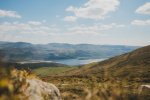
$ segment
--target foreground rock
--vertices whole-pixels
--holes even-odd
[[[146,93],[144,92],[150,93],[150,85],[141,85],[139,88],[139,94]]]
[[[60,93],[57,87],[54,85],[50,83],[44,82],[41,80],[35,75],[24,70],[19,70],[13,69],[15,70],[9,69],[0,68],[0,100],[61,100],[60,95]]]
[[[28,100],[61,100],[60,95],[60,93],[58,89],[55,85],[48,83],[42,81],[37,79],[29,79],[27,80],[26,81],[28,86],[23,91]]]

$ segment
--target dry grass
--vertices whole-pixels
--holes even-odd
[[[27,98],[25,97],[23,92],[22,92],[24,88],[26,88],[27,85],[26,82],[27,77],[29,80],[29,78],[33,78],[37,77],[33,74],[26,72],[28,71],[22,70],[18,70],[11,68],[4,68],[0,67],[0,100],[27,100]]]
[[[46,77],[42,77],[43,80],[53,83],[60,89],[63,100],[148,100],[150,99],[150,95],[148,94],[138,94],[138,87],[141,85],[137,83],[132,83],[125,81],[119,81],[111,79],[111,80],[102,81],[98,78],[94,77],[78,76],[48,76]]]
[[[147,93],[138,94],[138,89],[140,85],[140,83],[132,82],[126,81],[128,80],[121,81],[116,79],[110,78],[101,79],[100,77],[92,76],[82,76],[78,75],[74,76],[73,75],[69,76],[60,76],[56,75],[58,76],[45,76],[41,77],[43,80],[48,82],[53,83],[60,89],[61,95],[63,100],[149,100],[150,98],[149,92]],[[21,88],[22,89],[26,87],[26,79],[33,78],[37,77],[35,75],[24,70],[8,69],[0,68],[0,100],[27,100],[27,99],[22,92]]]

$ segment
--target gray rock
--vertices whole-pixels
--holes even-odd
[[[60,93],[59,89],[54,85],[50,83],[47,83],[37,79],[28,79],[26,80],[27,84],[26,88],[23,89],[24,93],[28,100],[61,100]]]
[[[138,92],[140,93],[138,94],[141,94],[145,92],[149,92],[150,94],[150,85],[141,85],[139,88]]]

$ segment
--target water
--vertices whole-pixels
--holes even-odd
[[[105,60],[106,59],[68,59],[64,60],[60,60],[50,61],[36,60],[27,61],[19,62],[17,62],[21,64],[32,63],[51,63],[51,62],[63,64],[72,66],[77,65],[81,65],[88,64],[93,62],[97,62]]]
[[[76,65],[81,65],[88,64],[93,62],[97,62],[105,60],[106,59],[88,59],[84,60],[76,59],[69,59],[65,60],[57,60],[54,62],[68,65],[73,65],[71,66]]]

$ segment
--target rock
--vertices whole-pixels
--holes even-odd
[[[149,92],[150,94],[150,85],[141,85],[139,88],[139,92],[138,90],[139,94],[141,94],[145,92]]]
[[[6,69],[0,68],[0,100],[61,100],[60,95],[59,89],[54,85],[50,83],[44,82],[39,78],[35,75],[26,71],[26,70],[8,69]]]
[[[44,82],[38,79],[27,79],[26,81],[27,85],[23,90],[24,94],[27,98],[27,100],[61,100],[60,95],[59,89],[54,85],[53,84]]]

